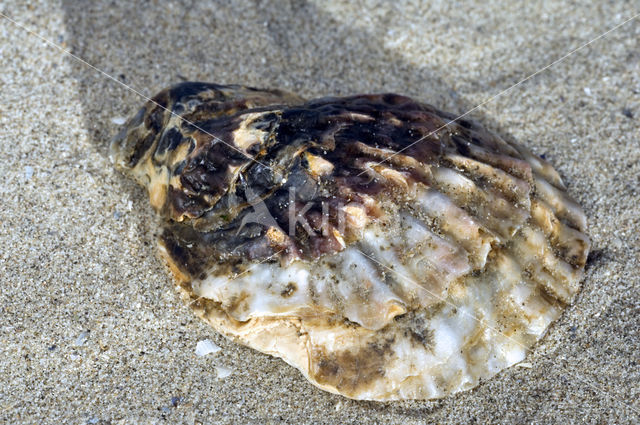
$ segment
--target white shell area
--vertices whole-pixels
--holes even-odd
[[[359,239],[340,252],[312,262],[296,259],[284,267],[278,262],[255,263],[234,278],[210,273],[205,279],[193,281],[186,295],[196,300],[195,310],[222,333],[261,351],[283,358],[319,387],[357,399],[386,400],[436,398],[467,389],[525,358],[528,349],[540,338],[579,289],[582,268],[567,261],[582,264],[590,241],[577,229],[585,222],[582,212],[559,188],[534,172],[536,191],[524,181],[508,175],[518,202],[505,202],[492,185],[481,190],[472,180],[449,168],[435,171],[437,188],[406,182],[407,204],[381,203],[385,216],[362,226]],[[481,196],[492,198],[475,216],[458,205],[465,196],[475,199]]]

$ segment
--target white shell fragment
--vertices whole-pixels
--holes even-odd
[[[231,375],[234,371],[232,369],[225,366],[223,366],[217,365],[219,366],[215,366],[215,368],[216,374],[218,379],[224,379]]]
[[[200,341],[196,344],[195,354],[200,357],[205,356],[209,354],[214,354],[220,351],[221,348],[208,339]]]
[[[84,345],[87,341],[89,337],[89,333],[88,331],[84,331],[77,337],[74,343],[74,346],[79,347]]]
[[[578,293],[590,243],[585,233],[586,219],[579,205],[569,197],[558,173],[541,158],[468,120],[450,121],[456,117],[399,95],[387,94],[306,100],[280,91],[200,83],[184,83],[162,91],[127,122],[111,144],[114,164],[147,188],[152,206],[165,221],[159,250],[176,278],[177,286],[197,314],[230,339],[283,359],[300,370],[310,382],[322,389],[359,400],[433,399],[471,388],[509,366],[524,361],[527,352]]]

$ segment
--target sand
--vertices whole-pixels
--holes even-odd
[[[474,119],[543,155],[560,171],[571,193],[586,209],[593,246],[582,293],[526,359],[529,367],[512,367],[473,390],[441,400],[386,403],[358,402],[320,391],[284,362],[229,342],[194,317],[177,296],[165,268],[155,254],[155,220],[142,190],[110,167],[106,147],[119,122],[157,90],[183,79],[286,88],[308,96],[388,91],[406,94],[453,112],[464,113],[638,12],[638,3],[633,1],[595,2],[481,2],[307,2],[139,2],[34,2],[0,1],[0,11],[138,91],[132,91],[0,17],[0,172],[0,423],[404,423],[548,423],[552,422],[633,423],[640,420],[640,305],[640,22],[631,22],[471,112]],[[208,339],[222,349],[216,353],[196,357],[196,343]]]

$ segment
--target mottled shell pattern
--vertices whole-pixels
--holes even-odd
[[[479,382],[520,361],[578,291],[590,244],[584,233],[587,221],[580,207],[567,194],[558,173],[542,159],[465,119],[450,123],[456,116],[393,93],[307,100],[284,91],[188,82],[161,91],[127,122],[111,144],[114,164],[147,188],[153,208],[165,221],[159,249],[193,310],[218,331],[236,341],[282,359],[299,369],[310,382],[325,390],[356,399],[385,400],[435,398],[474,387]]]

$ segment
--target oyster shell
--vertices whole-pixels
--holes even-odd
[[[558,173],[542,159],[467,120],[450,121],[456,117],[396,94],[364,95],[306,101],[283,91],[199,83],[183,83],[161,91],[127,122],[111,144],[114,164],[147,188],[152,206],[165,221],[159,249],[191,307],[217,330],[236,341],[285,360],[320,388],[352,398],[378,400],[435,398],[474,387],[478,382],[523,359],[526,353],[577,294],[590,243],[584,233],[586,222],[582,209],[567,194]]]

